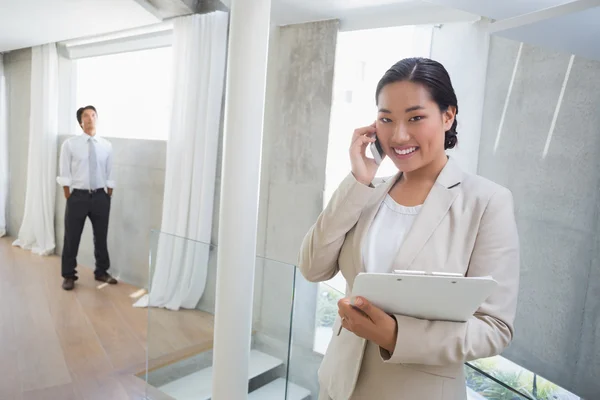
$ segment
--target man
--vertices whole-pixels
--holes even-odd
[[[77,257],[80,241],[86,218],[90,219],[93,228],[96,266],[94,274],[97,281],[113,284],[118,282],[108,272],[110,265],[107,243],[107,236],[111,198],[115,184],[112,177],[112,146],[110,142],[96,135],[97,112],[94,106],[87,106],[79,109],[76,114],[77,120],[84,133],[80,135],[72,137],[65,141],[61,149],[59,175],[57,181],[63,188],[66,200],[64,246],[62,256],[62,275],[64,279],[62,286],[64,290],[73,290],[77,278]]]

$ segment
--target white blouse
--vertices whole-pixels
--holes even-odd
[[[408,207],[396,203],[389,194],[388,194],[382,203],[370,227],[365,243],[363,260],[366,272],[373,273],[388,273],[393,271],[393,264],[406,235],[409,231],[422,206]]]

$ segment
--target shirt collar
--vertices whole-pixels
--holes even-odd
[[[91,141],[98,142],[98,134],[91,136],[87,134],[85,132],[81,134],[85,140],[87,142],[91,140]]]

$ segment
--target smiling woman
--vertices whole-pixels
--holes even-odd
[[[375,99],[379,109],[374,134],[381,145],[384,152],[393,162],[397,169],[403,173],[403,179],[390,191],[390,195],[397,203],[412,207],[422,205],[427,197],[434,180],[447,163],[446,150],[454,148],[457,143],[457,124],[458,102],[448,73],[440,63],[426,58],[408,58],[397,63],[388,70],[378,84]]]
[[[438,168],[446,163],[445,150],[454,148],[457,143],[457,124],[458,102],[449,75],[440,63],[427,59],[409,58],[399,62],[389,69],[380,81],[376,90],[376,102],[379,108],[376,125],[377,136],[382,144],[384,151],[388,154],[400,171],[407,173],[428,166],[433,169]],[[441,129],[445,135],[438,134]]]
[[[327,152],[325,190],[323,204],[327,205],[333,193],[346,176],[350,167],[350,161],[348,157],[348,132],[368,121],[373,121],[377,110],[376,104],[372,101],[373,91],[381,77],[394,62],[401,58],[415,55],[428,56],[430,52],[433,26],[418,26],[408,25],[396,27],[340,32],[337,39],[336,62],[334,85],[334,92]],[[319,284],[319,293],[327,294],[335,291],[336,296],[319,296],[319,303],[329,302],[328,306],[337,309],[337,295],[343,295],[346,289],[346,282],[339,273],[331,280]],[[313,349],[319,353],[324,354],[331,339],[331,327],[329,319],[322,318],[318,315],[316,319],[316,329]],[[387,177],[395,174],[398,170],[388,156],[381,160],[376,177]],[[389,40],[394,40],[393,51],[389,47]],[[326,310],[322,307],[319,312]]]
[[[349,154],[351,170],[304,239],[300,253],[299,268],[309,281],[326,281],[341,271],[351,293],[356,275],[363,272],[390,273],[395,270],[411,270],[460,274],[468,277],[491,276],[499,283],[497,288],[466,323],[417,319],[403,315],[389,315],[363,298],[341,299],[333,329],[333,337],[319,371],[320,400],[340,399],[363,400],[375,398],[383,400],[422,399],[438,400],[465,399],[466,391],[463,362],[500,354],[512,340],[519,278],[519,247],[511,193],[506,189],[481,177],[463,172],[445,152],[456,145],[458,103],[448,72],[440,63],[426,58],[407,58],[393,65],[383,76],[376,88],[377,120],[372,125],[356,129],[352,135]],[[398,172],[396,176],[379,183],[374,179],[380,164],[365,155],[367,147],[378,139],[384,156],[391,159]]]

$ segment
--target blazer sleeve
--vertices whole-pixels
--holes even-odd
[[[349,174],[344,180],[333,195],[328,205],[318,218],[315,224],[310,228],[303,241],[299,256],[299,267],[301,272],[306,279],[312,282],[326,281],[336,275],[339,270],[338,257],[346,235],[356,224],[363,209],[368,203],[374,188],[358,182],[353,175]]]
[[[469,361],[499,354],[508,346],[513,337],[519,282],[519,247],[512,195],[507,189],[501,189],[492,196],[483,214],[469,266],[467,276],[492,276],[499,284],[494,293],[484,302],[471,319],[463,323],[424,320],[395,314],[398,327],[396,346],[393,355],[382,349],[381,354],[385,362],[392,363],[419,364],[441,366]]]

